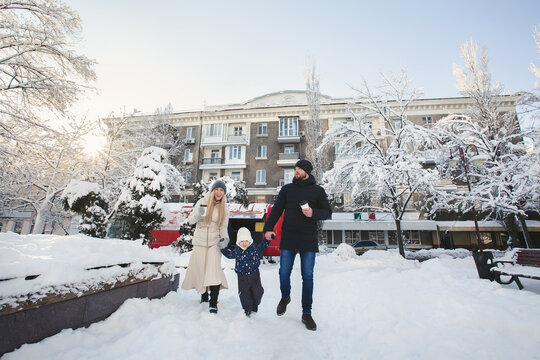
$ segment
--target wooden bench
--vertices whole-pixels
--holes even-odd
[[[520,290],[524,288],[519,278],[526,278],[540,280],[540,271],[531,271],[526,267],[540,268],[540,249],[516,249],[514,257],[509,260],[495,260],[492,253],[488,251],[478,250],[473,250],[473,256],[480,278],[495,281],[501,284],[509,284],[515,281]],[[501,276],[510,276],[509,280],[505,281],[501,279]]]

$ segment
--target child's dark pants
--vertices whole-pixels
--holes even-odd
[[[251,311],[256,310],[261,301],[264,291],[261,282],[259,268],[253,273],[247,275],[238,273],[238,290],[241,303],[242,307],[245,311]]]

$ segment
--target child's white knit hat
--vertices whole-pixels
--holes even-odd
[[[248,241],[250,245],[253,243],[253,239],[252,239],[250,231],[245,227],[242,227],[238,230],[237,235],[237,239],[236,243],[238,244],[242,241]]]

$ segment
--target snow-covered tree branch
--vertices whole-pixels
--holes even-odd
[[[319,150],[332,145],[336,146],[336,160],[332,169],[324,174],[324,186],[330,194],[348,194],[352,200],[348,206],[351,210],[368,209],[385,211],[393,215],[397,230],[397,238],[400,254],[404,256],[404,248],[401,230],[401,221],[408,208],[412,206],[415,196],[437,192],[436,185],[439,178],[438,172],[424,167],[425,150],[433,147],[435,143],[430,130],[413,124],[407,117],[407,106],[421,94],[420,90],[411,87],[405,69],[397,76],[382,76],[382,85],[374,91],[365,81],[362,88],[356,90],[358,98],[351,106],[350,121],[337,123],[327,132]],[[354,111],[352,107],[359,107],[360,111]]]

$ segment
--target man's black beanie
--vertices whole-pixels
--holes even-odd
[[[312,163],[307,160],[301,159],[303,160],[299,160],[295,165],[295,167],[298,167],[305,171],[306,173],[310,174],[313,169]]]

